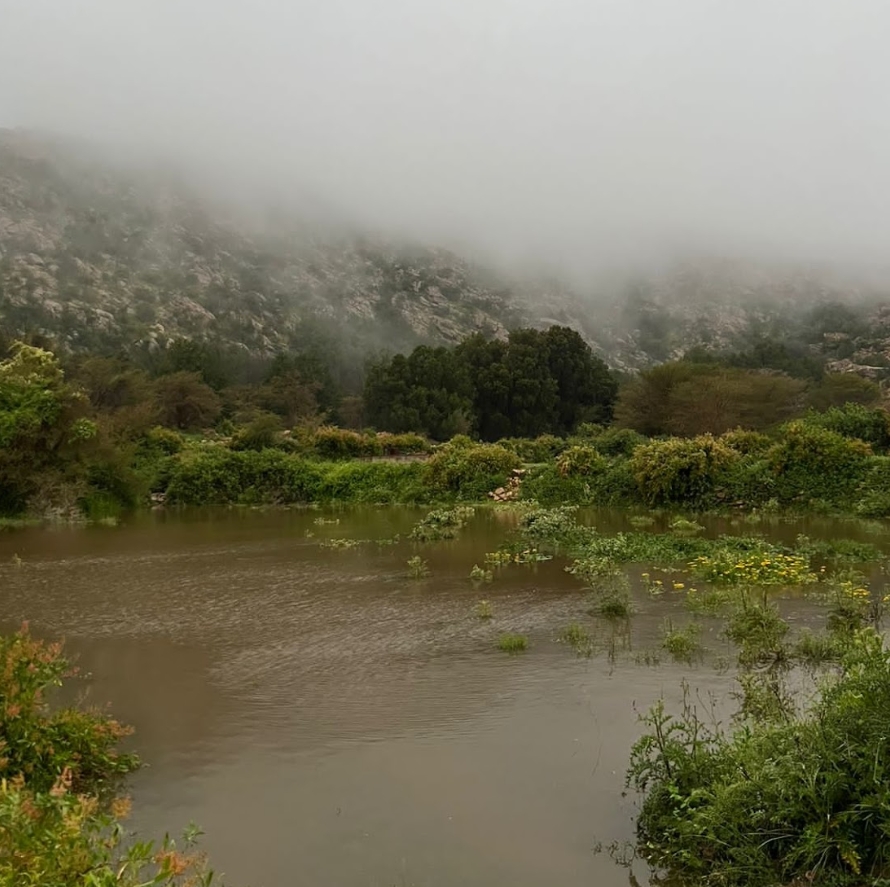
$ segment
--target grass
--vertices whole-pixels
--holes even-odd
[[[498,638],[497,645],[498,649],[509,654],[516,654],[527,650],[529,643],[528,636],[514,633],[505,633]]]
[[[590,634],[584,626],[579,623],[575,622],[568,625],[560,634],[560,640],[564,643],[572,647],[578,655],[583,655],[590,656],[592,652],[592,642]]]

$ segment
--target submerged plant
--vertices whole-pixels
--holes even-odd
[[[497,643],[498,649],[508,653],[513,654],[525,651],[528,647],[529,643],[527,636],[521,634],[511,633],[505,633],[500,636]]]
[[[489,620],[493,618],[493,608],[491,604],[488,600],[479,600],[475,607],[475,615],[481,620]]]
[[[590,634],[584,626],[579,623],[575,622],[568,625],[560,634],[560,640],[572,647],[577,654],[589,656],[592,654],[592,642]]]
[[[493,572],[489,569],[484,569],[475,564],[470,572],[470,579],[475,582],[491,582],[493,579]]]
[[[695,623],[691,623],[683,627],[675,627],[671,620],[667,620],[663,627],[661,646],[677,661],[689,663],[701,652],[700,636],[701,632],[701,626]]]
[[[424,542],[455,538],[475,512],[474,507],[464,506],[459,506],[451,509],[439,509],[431,511],[415,525],[408,537],[414,540]]]
[[[628,518],[629,523],[636,528],[644,528],[653,526],[655,522],[655,518],[649,515],[633,515]]]
[[[705,529],[703,525],[693,520],[685,519],[681,517],[677,517],[670,522],[669,527],[674,533],[689,534],[695,534]]]
[[[430,573],[427,562],[418,556],[412,556],[407,562],[409,574],[412,578],[418,580],[427,577]]]

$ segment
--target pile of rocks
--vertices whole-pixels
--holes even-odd
[[[522,478],[526,471],[525,469],[514,469],[505,486],[496,489],[488,494],[495,502],[504,502],[513,501],[518,500]]]

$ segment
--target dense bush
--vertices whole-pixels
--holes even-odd
[[[812,711],[796,718],[775,707],[778,696],[750,692],[759,685],[756,673],[744,674],[740,680],[748,704],[746,728],[727,735],[688,705],[682,714],[672,717],[659,705],[644,719],[649,731],[634,746],[627,782],[644,797],[638,823],[640,847],[652,863],[678,877],[728,887],[770,887],[777,884],[858,885],[884,883],[890,872],[890,778],[886,734],[890,711],[890,656],[877,632],[862,630],[845,644],[840,678],[825,685]],[[751,635],[740,622],[734,634]],[[772,630],[770,644],[782,643]]]
[[[856,506],[857,513],[864,517],[877,518],[890,517],[890,456],[879,456],[869,460],[868,467],[858,492],[858,502]]]
[[[37,641],[25,629],[13,635],[0,637],[0,886],[63,887],[78,885],[102,887],[209,887],[212,876],[200,855],[180,852],[169,839],[156,848],[149,841],[124,846],[125,833],[119,823],[129,809],[129,801],[113,796],[119,780],[139,764],[134,755],[121,753],[116,746],[128,730],[106,715],[72,708],[49,710],[45,697],[71,670],[58,645]]]
[[[703,507],[714,503],[716,491],[727,483],[729,470],[740,458],[739,453],[712,435],[703,435],[692,439],[674,438],[650,442],[637,448],[630,459],[631,466],[641,496],[649,505],[682,505],[694,507]]]
[[[310,439],[312,450],[320,457],[326,459],[344,459],[377,456],[383,455],[383,447],[380,441],[374,435],[365,435],[354,431],[333,427],[322,427],[313,433]]]
[[[877,452],[885,452],[890,446],[890,417],[884,409],[866,407],[860,404],[848,403],[840,407],[833,407],[823,412],[809,412],[802,421],[809,426],[828,429],[848,438],[858,439],[867,443]]]
[[[511,471],[521,466],[519,456],[496,444],[475,444],[467,438],[457,437],[447,444],[441,445],[424,465],[424,476],[432,491],[439,495],[454,495],[464,499],[482,498],[490,491],[504,484]]]
[[[785,503],[823,501],[832,504],[849,504],[854,500],[859,486],[865,475],[871,450],[866,443],[846,438],[834,431],[800,422],[793,422],[784,427],[778,441],[767,453],[767,458],[776,479],[776,490],[779,500]]]
[[[504,438],[497,443],[519,456],[524,462],[533,463],[545,463],[561,452],[566,446],[566,441],[562,438],[553,435],[545,434],[533,439],[521,438]]]
[[[335,501],[372,503],[417,502],[429,498],[423,482],[424,465],[417,463],[369,462],[361,461],[325,463],[275,450],[235,452],[219,446],[207,446],[181,454],[171,468],[167,494],[171,503],[187,505],[241,504],[300,504]]]
[[[589,446],[580,446],[576,445],[568,448],[561,453],[556,460],[557,470],[562,477],[591,477],[599,474],[605,470],[607,464],[605,459],[597,449]]]

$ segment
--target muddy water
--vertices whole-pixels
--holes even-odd
[[[369,543],[334,550],[320,544],[335,538],[379,540],[406,533],[422,513],[405,509],[344,512],[146,514],[115,528],[22,531],[0,535],[0,621],[6,629],[27,618],[36,634],[65,637],[89,676],[81,690],[137,728],[136,745],[148,766],[132,780],[137,827],[148,835],[179,830],[193,820],[206,831],[204,845],[228,883],[266,887],[402,887],[627,885],[630,874],[593,850],[596,843],[631,839],[633,804],[621,791],[629,747],[639,733],[637,714],[662,694],[674,699],[688,666],[638,664],[638,654],[656,646],[665,617],[687,618],[676,602],[649,599],[640,589],[630,630],[617,632],[587,616],[584,595],[559,562],[505,569],[491,586],[473,587],[467,574],[509,531],[509,519],[486,510],[458,540],[423,547]],[[712,524],[707,532],[753,530],[791,539],[798,533],[884,540],[859,528],[820,522],[753,527]],[[560,628],[575,620],[584,622],[595,636],[597,655],[581,660],[557,640]],[[532,648],[522,656],[507,657],[493,647],[504,630],[529,634]],[[730,679],[700,666],[693,679],[703,689],[725,695]],[[405,561],[418,551],[429,562],[430,577],[412,581]],[[626,529],[625,515],[602,513],[586,516],[604,530]],[[482,623],[472,610],[480,596],[491,600],[496,618]],[[722,643],[713,625],[704,642],[718,653]]]

